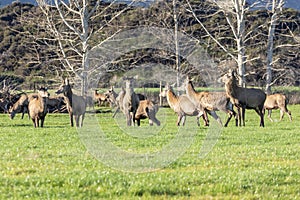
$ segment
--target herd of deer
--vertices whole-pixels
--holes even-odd
[[[254,109],[260,117],[260,126],[264,127],[264,112],[268,109],[268,117],[272,122],[271,113],[272,109],[280,109],[280,120],[282,120],[284,113],[288,114],[290,121],[292,121],[291,113],[287,108],[287,98],[282,94],[278,94],[266,95],[261,89],[239,87],[237,83],[237,76],[235,72],[231,70],[219,79],[225,84],[225,92],[197,92],[194,87],[192,81],[187,77],[184,83],[186,94],[176,95],[171,86],[168,83],[159,95],[166,98],[170,108],[174,110],[178,117],[176,122],[177,126],[184,125],[186,116],[196,116],[197,125],[200,126],[199,118],[203,118],[205,126],[209,126],[208,114],[214,118],[220,125],[224,125],[215,111],[223,111],[229,116],[224,124],[225,128],[234,116],[236,126],[245,126],[245,109]],[[12,120],[17,112],[22,112],[22,119],[26,111],[33,122],[34,127],[43,127],[45,118],[48,112],[49,107],[54,107],[58,108],[65,103],[70,119],[70,125],[74,127],[73,117],[77,127],[82,127],[87,105],[91,99],[73,94],[70,84],[67,78],[56,92],[57,97],[50,97],[47,88],[40,88],[36,94],[22,94],[19,99],[8,109]],[[116,107],[113,118],[119,110],[125,115],[127,126],[135,125],[140,126],[140,120],[148,118],[150,126],[154,123],[159,126],[160,122],[156,117],[159,107],[143,95],[135,93],[133,86],[133,78],[125,78],[125,88],[122,87],[118,95],[112,87],[106,92],[102,94],[95,91],[94,98],[100,105],[104,102],[109,102],[112,107]],[[237,110],[237,114],[234,110],[235,106]]]

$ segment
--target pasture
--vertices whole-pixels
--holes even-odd
[[[199,152],[209,128],[203,126],[203,120],[200,121],[201,125],[198,129],[192,144],[179,159],[160,170],[144,173],[125,172],[113,169],[103,164],[90,154],[80,139],[77,129],[69,126],[68,114],[47,114],[45,121],[44,128],[33,129],[32,122],[27,119],[27,114],[22,121],[19,114],[11,121],[7,115],[0,114],[0,199],[160,199],[286,199],[300,199],[300,122],[300,105],[289,105],[294,120],[290,123],[286,115],[282,122],[271,123],[265,116],[265,128],[259,127],[259,120],[257,114],[253,111],[246,110],[246,127],[235,127],[232,119],[227,128],[223,128],[215,146],[205,158],[199,158]],[[176,123],[177,115],[168,108],[159,108],[158,119],[163,118],[161,127],[154,126],[149,128],[147,119],[142,122],[140,129],[151,129],[160,130],[156,135],[144,138],[136,138],[122,132],[117,123],[111,118],[112,112],[96,114],[97,119],[103,130],[107,132],[107,137],[116,145],[128,151],[145,152],[159,149],[168,143],[179,132]],[[196,126],[195,117],[187,117],[188,126]],[[279,116],[279,111],[273,111],[272,118],[278,120]],[[218,112],[224,122],[225,116]],[[211,123],[215,123],[213,119],[209,117]],[[123,122],[125,127],[125,118]]]

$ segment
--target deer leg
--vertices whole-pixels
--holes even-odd
[[[182,115],[180,114],[178,114],[177,125],[178,126],[180,126],[181,118],[182,120]]]
[[[140,126],[140,119],[136,119],[137,122],[137,126]],[[150,122],[149,123],[150,125]]]
[[[229,122],[230,122],[231,118],[232,118],[233,114],[230,110],[227,114],[228,114],[228,117],[226,122],[224,126],[225,127],[227,127]]]
[[[260,126],[264,127],[264,119],[263,108],[255,108],[255,110],[260,117]]]
[[[81,128],[83,126],[83,122],[85,117],[85,113],[83,113],[81,117]]]
[[[74,126],[73,119],[73,114],[71,113],[69,114],[70,118],[70,124],[72,128]]]
[[[268,110],[268,117],[271,122],[273,122],[273,120],[271,116],[272,110],[270,110],[272,109]]]
[[[208,111],[204,110],[202,115],[203,121],[204,119],[205,126],[209,126],[209,121],[208,117],[207,112]],[[199,113],[199,118],[201,116]]]
[[[42,117],[41,120],[41,127],[43,127],[44,123],[44,119],[46,118]]]
[[[126,116],[127,126],[131,126],[131,116],[129,111],[126,111]]]
[[[182,119],[182,126],[184,126],[185,125],[186,115],[183,115],[181,121]]]
[[[242,108],[242,114],[241,112],[242,117],[241,115],[242,119],[242,125],[245,126],[245,110],[246,110],[244,106]]]
[[[222,126],[223,126],[222,122],[218,115],[217,115],[215,111],[209,111],[209,114],[216,120],[217,120],[218,123]]]
[[[76,126],[77,127],[79,127],[79,115],[74,115]]]
[[[238,119],[239,123],[238,121],[240,127],[241,125],[241,112],[240,107],[237,107],[238,115]]]
[[[113,119],[117,113],[120,109],[118,106],[114,113],[112,117]]]
[[[36,123],[34,118],[32,119],[33,123],[33,125],[36,129]]]
[[[35,119],[36,127],[39,127],[39,119],[36,117]]]
[[[292,121],[292,119],[291,112],[289,110],[287,113],[289,117],[289,120]]]
[[[157,126],[160,126],[160,122],[157,118],[153,118],[153,122],[156,123]]]
[[[280,117],[279,121],[283,121],[282,120],[284,116],[285,111],[284,113],[284,111],[280,109]]]

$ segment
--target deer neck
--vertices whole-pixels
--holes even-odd
[[[71,90],[69,90],[65,92],[64,95],[66,99],[65,99],[68,106],[69,104],[71,108],[72,106],[72,96],[73,94]]]
[[[174,108],[175,106],[178,102],[178,98],[172,90],[168,90],[167,93],[167,100],[171,108]]]
[[[47,107],[48,97],[43,97],[39,95],[38,96],[38,101],[41,103],[39,103],[41,107],[41,108],[45,114],[46,111],[47,113]]]
[[[239,93],[237,91],[239,87],[236,83],[236,80],[233,78],[229,80],[225,85],[225,90],[228,96],[236,98],[234,97],[237,97],[237,93]]]
[[[194,100],[197,92],[196,92],[192,83],[190,82],[189,81],[186,87],[186,93],[189,98]]]

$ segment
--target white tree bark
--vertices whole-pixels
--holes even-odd
[[[86,95],[88,87],[88,77],[91,70],[88,56],[92,47],[89,46],[91,36],[96,32],[103,29],[104,26],[100,27],[99,30],[93,30],[90,23],[92,19],[96,16],[103,14],[98,8],[102,1],[98,0],[94,1],[90,0],[67,0],[69,1],[61,0],[54,0],[54,5],[52,5],[52,0],[37,0],[39,6],[47,19],[48,30],[56,40],[58,48],[58,52],[61,62],[65,69],[73,74],[81,80],[81,94]],[[108,23],[109,23],[129,8],[125,8],[114,15]],[[54,14],[55,10],[59,13],[59,18]],[[106,7],[111,7],[115,3],[114,1]],[[130,6],[136,1],[132,0]],[[61,28],[63,24],[65,28]],[[92,1],[94,5],[91,5]]]
[[[282,9],[285,2],[285,0],[272,0],[272,14],[270,22],[268,34],[267,53],[266,73],[266,87],[265,89],[267,94],[271,94],[272,77],[273,59],[273,48],[274,38],[275,28],[278,20],[278,16],[280,13]]]
[[[179,87],[180,83],[180,65],[180,53],[178,37],[178,24],[177,9],[176,0],[173,0],[173,10],[174,26],[174,36],[175,48],[176,64],[176,69],[177,75],[176,79],[177,87]],[[179,93],[179,90],[178,91]]]

